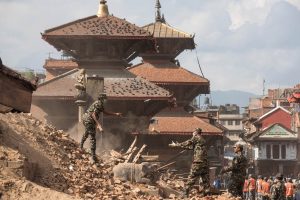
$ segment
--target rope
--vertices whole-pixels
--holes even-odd
[[[198,56],[197,48],[195,48],[195,51],[197,60],[198,66],[203,77],[205,78],[205,77],[202,70]]]

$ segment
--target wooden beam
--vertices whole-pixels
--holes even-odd
[[[133,163],[136,163],[139,159],[141,155],[141,154],[145,149],[145,148],[148,146],[144,144],[139,151],[133,160],[132,164]]]

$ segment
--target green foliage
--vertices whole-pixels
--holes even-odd
[[[35,79],[35,75],[34,70],[27,70],[19,73],[25,78],[29,80],[30,80],[30,81]]]

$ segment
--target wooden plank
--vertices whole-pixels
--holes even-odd
[[[124,154],[130,154],[135,146],[137,142],[137,136],[135,136],[135,138],[131,145],[128,149],[126,153]]]
[[[157,171],[161,170],[176,163],[176,161],[169,163],[163,166],[158,168]]]
[[[130,162],[134,154],[138,149],[137,147],[134,147],[131,153],[126,157],[125,162],[126,163]]]
[[[132,164],[133,163],[136,163],[139,159],[141,155],[141,154],[145,149],[145,148],[148,146],[144,144],[139,151],[133,160]]]
[[[140,157],[142,162],[155,162],[159,161],[159,155],[141,155],[141,157]]]

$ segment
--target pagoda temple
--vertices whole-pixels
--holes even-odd
[[[210,155],[211,166],[222,167],[223,149],[223,130],[215,126],[212,120],[204,119],[189,113],[187,109],[192,101],[200,94],[207,94],[210,92],[209,88],[210,84],[209,80],[201,76],[191,72],[180,66],[179,61],[175,58],[185,50],[190,50],[195,49],[194,36],[185,32],[179,30],[171,26],[166,22],[165,18],[161,13],[161,5],[159,0],[156,0],[156,6],[155,22],[142,27],[145,31],[149,31],[155,39],[156,43],[156,50],[149,50],[143,51],[140,55],[143,59],[142,63],[136,65],[128,68],[129,71],[136,75],[146,79],[157,85],[170,91],[176,99],[177,107],[164,109],[156,114],[152,119],[152,123],[149,125],[147,134],[141,133],[134,133],[141,137],[143,142],[150,146],[151,153],[159,154],[164,157],[169,157],[174,154],[174,150],[169,148],[168,145],[172,140],[182,141],[190,138],[196,128],[201,128],[210,148],[209,157]]]
[[[42,35],[42,38],[58,50],[62,50],[74,59],[71,61],[62,61],[58,63],[50,59],[46,62],[48,77],[48,81],[40,84],[33,97],[33,114],[36,115],[43,113],[46,120],[54,125],[58,128],[67,130],[71,128],[79,122],[82,114],[85,110],[97,97],[102,92],[106,92],[108,99],[106,109],[111,111],[123,113],[124,117],[120,118],[112,117],[104,117],[104,126],[107,132],[114,134],[121,134],[125,137],[128,137],[124,133],[142,130],[148,127],[150,118],[156,113],[167,106],[172,96],[170,92],[145,79],[141,78],[130,72],[126,68],[129,62],[137,56],[139,51],[155,51],[155,44],[152,36],[150,32],[134,25],[124,19],[121,19],[109,14],[106,1],[101,0],[99,8],[98,14],[71,22],[45,31]],[[58,69],[64,72],[60,72],[56,69]],[[122,137],[118,136],[121,141]]]

